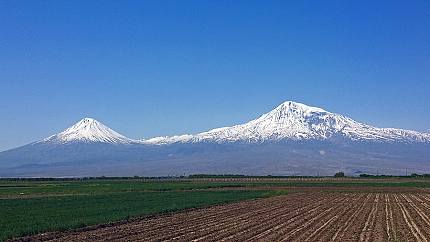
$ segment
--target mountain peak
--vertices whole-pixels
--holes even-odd
[[[82,119],[77,123],[87,123],[98,122],[98,121],[92,118],[87,117]]]
[[[90,127],[91,126],[96,126],[101,124],[100,122],[95,119],[87,117],[82,119],[73,125],[72,127],[75,127],[77,129],[85,129]]]
[[[284,102],[274,109],[273,111],[277,111],[281,110],[286,111],[299,111],[304,113],[321,112],[328,112],[324,110],[324,109],[316,107],[309,106],[301,103],[291,101],[288,101]]]
[[[73,142],[89,142],[112,143],[129,143],[133,141],[111,129],[95,119],[86,117],[82,119],[76,123],[72,126],[61,132],[55,135],[49,137],[42,141],[47,142],[58,142],[62,143]]]
[[[284,130],[297,131],[297,127],[302,131],[312,125],[316,121],[322,117],[332,116],[332,114],[320,108],[310,106],[300,103],[288,101],[281,104],[274,109],[263,115],[259,118],[248,123],[250,124],[259,126],[267,131],[274,127],[278,131]]]

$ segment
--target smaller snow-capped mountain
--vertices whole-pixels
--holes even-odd
[[[338,114],[329,112],[321,108],[308,106],[304,104],[288,101],[283,103],[271,111],[254,120],[243,124],[215,129],[194,135],[186,135],[167,137],[158,137],[142,141],[147,144],[165,144],[193,142],[214,142],[218,143],[233,142],[259,143],[269,141],[291,140],[295,141],[306,140],[328,140],[336,138],[344,138],[354,141],[389,142],[409,143],[420,142],[430,142],[430,135],[414,131],[390,128],[378,128],[355,121],[348,117]]]
[[[74,142],[99,143],[124,144],[132,143],[137,142],[124,136],[111,129],[100,122],[92,118],[84,118],[72,126],[61,132],[57,134],[51,136],[39,142],[42,143],[70,143]]]

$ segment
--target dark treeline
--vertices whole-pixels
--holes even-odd
[[[376,178],[374,179],[381,178],[426,178],[426,179],[430,178],[430,174],[420,174],[412,173],[411,175],[405,176],[407,175],[403,176],[387,175],[376,175],[364,174],[360,174],[359,177],[366,178]]]
[[[191,179],[196,178],[321,178],[324,176],[275,176],[271,175],[259,176],[246,175],[234,174],[222,174],[218,175],[212,174],[192,174],[194,175],[190,175],[187,177]]]
[[[0,181],[80,181],[101,180],[139,180],[143,179],[148,180],[161,180],[166,179],[164,180],[179,179],[186,178],[188,177],[180,176],[175,176],[153,177],[134,176],[126,177],[114,177],[104,176],[100,176],[98,177],[80,177],[58,178],[42,177],[34,178],[0,178]]]

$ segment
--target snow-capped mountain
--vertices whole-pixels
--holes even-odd
[[[218,143],[231,142],[236,142],[259,143],[269,141],[292,140],[328,140],[342,137],[354,141],[393,142],[407,143],[416,142],[430,142],[430,135],[413,131],[388,128],[378,128],[368,125],[360,123],[342,115],[329,112],[323,109],[309,106],[299,103],[289,101],[283,103],[271,111],[254,120],[243,124],[215,129],[195,135],[187,135],[168,137],[158,137],[151,139],[141,141],[147,144],[170,144],[178,142],[214,142]]]
[[[321,109],[290,101],[283,103],[271,111],[249,122],[229,127],[224,127],[193,135],[181,135],[169,137],[157,137],[150,139],[137,141],[123,136],[94,119],[85,118],[63,131],[40,141],[0,153],[0,177],[17,177],[112,176],[159,176],[203,173],[216,174],[285,175],[332,175],[341,169],[350,175],[356,175],[361,173],[404,174],[405,169],[418,173],[430,173],[430,134],[407,130],[388,128],[378,128],[355,121],[348,117]]]
[[[271,111],[247,123],[228,127],[217,128],[212,130],[194,135],[187,134],[174,136],[156,137],[149,139],[134,140],[126,137],[111,129],[95,119],[89,118],[85,118],[60,133],[51,136],[39,142],[53,142],[58,143],[81,142],[95,142],[117,144],[128,144],[165,145],[177,143],[194,143],[203,142],[226,143],[232,142],[253,143],[258,143],[287,140],[293,141],[308,140],[327,140],[343,138],[353,141],[386,142],[408,143],[419,142],[430,142],[430,134],[407,130],[388,128],[378,128],[355,121],[348,117],[338,114],[329,112],[321,108],[308,106],[297,102],[288,101],[283,103]]]
[[[84,118],[72,126],[61,132],[57,134],[51,136],[39,142],[45,143],[48,142],[60,143],[77,142],[95,142],[117,144],[123,144],[132,143],[137,142],[124,136],[109,128],[100,122],[94,119],[90,118]]]

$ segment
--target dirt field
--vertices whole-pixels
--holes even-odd
[[[146,241],[174,240],[181,241],[426,241],[430,240],[430,193],[393,193],[389,192],[383,193],[374,192],[370,193],[305,192],[289,195],[242,202],[193,210],[175,214],[159,216],[110,225],[103,225],[72,232],[46,234],[26,239],[33,240],[84,241],[104,241],[108,240],[131,241],[141,240]]]

